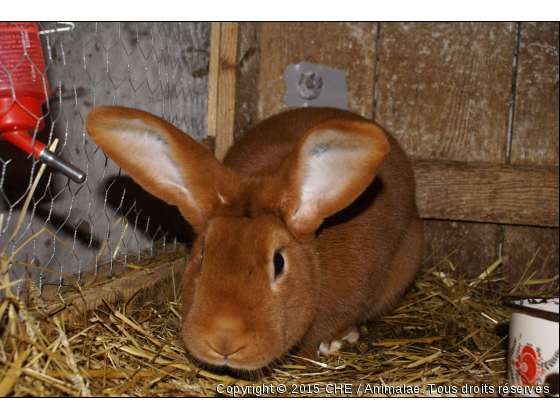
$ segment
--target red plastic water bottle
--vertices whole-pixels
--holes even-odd
[[[33,153],[36,159],[43,161],[77,182],[83,182],[86,174],[48,150],[44,144],[32,138],[29,134],[42,129],[44,125],[41,105],[45,104],[50,94],[45,68],[38,26],[36,22],[0,22],[0,136],[14,144],[27,153]]]

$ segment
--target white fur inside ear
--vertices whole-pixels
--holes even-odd
[[[171,153],[167,144],[155,133],[148,131],[134,131],[120,130],[115,133],[121,141],[125,142],[128,149],[127,154],[130,159],[142,164],[147,170],[147,172],[152,173],[154,177],[165,183],[170,182],[185,188],[185,182],[179,169],[171,157]],[[141,120],[139,126],[145,125]]]
[[[311,148],[308,153],[304,175],[302,182],[301,199],[301,205],[319,196],[331,193],[335,194],[346,187],[352,178],[352,175],[356,168],[355,159],[360,150],[358,147],[349,147],[347,148],[337,147],[331,144],[319,144]]]

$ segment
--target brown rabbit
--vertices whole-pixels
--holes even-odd
[[[399,145],[374,124],[350,112],[327,108],[306,108],[289,111],[266,120],[237,140],[221,164],[195,140],[161,119],[141,111],[123,108],[104,107],[91,110],[86,125],[90,137],[118,164],[149,192],[169,203],[176,205],[198,234],[182,281],[183,339],[190,353],[202,362],[244,370],[256,370],[268,365],[290,350],[316,359],[319,351],[327,355],[341,347],[341,339],[355,341],[358,337],[357,326],[392,310],[416,275],[422,260],[423,228],[416,208],[414,179],[410,163]]]

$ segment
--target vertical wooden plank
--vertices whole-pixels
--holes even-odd
[[[221,161],[229,148],[233,143],[233,135],[235,103],[236,67],[238,26],[237,22],[224,22],[221,24],[220,43],[220,53],[218,77],[218,94],[216,144],[215,156]]]
[[[559,27],[557,22],[545,22],[527,23],[523,22],[520,29],[516,92],[510,162],[516,164],[559,166]],[[559,230],[552,228],[539,228],[523,226],[505,226],[503,243],[504,263],[510,273],[510,278],[513,284],[520,280],[528,264],[539,249],[539,251],[527,273],[528,277],[535,273],[535,278],[551,278],[559,273]]]
[[[534,279],[551,278],[559,274],[559,229],[555,228],[541,228],[521,226],[507,226],[504,233],[504,243],[503,248],[504,264],[508,268],[510,281],[514,283],[518,282],[521,278],[527,266],[537,251],[538,253],[527,273],[527,277],[535,273]]]
[[[412,158],[505,163],[515,32],[515,24],[504,23],[381,23],[380,35],[376,120],[397,138]],[[437,221],[425,221],[427,256],[433,249],[440,258],[457,249],[457,261],[462,261],[463,268],[468,275],[477,275],[497,258],[501,232],[500,225]]]
[[[505,163],[505,158],[515,31],[515,25],[511,23],[439,23],[385,23],[381,25],[379,56],[378,89],[376,120],[397,138],[412,157],[416,158]]]
[[[373,117],[373,97],[377,25],[371,22],[363,23],[357,22],[343,23],[293,22],[263,22],[262,30],[260,75],[259,86],[259,120],[261,120],[288,108],[281,99],[285,92],[285,84],[282,76],[288,64],[305,61],[343,70],[346,74],[349,104],[349,109],[368,118]]]
[[[453,253],[450,260],[459,265],[458,273],[464,273],[471,278],[479,275],[494,262],[498,259],[498,251],[500,240],[500,231],[495,224],[438,221],[434,220],[424,220],[425,234],[425,267],[429,268],[445,257]]]
[[[516,101],[511,150],[511,162],[516,164],[559,165],[559,22],[537,22],[535,23],[522,23],[520,32],[518,62]]]
[[[216,138],[217,126],[218,89],[220,53],[221,31],[221,22],[212,22],[211,27],[211,41],[209,67],[208,93],[207,128],[207,137]]]

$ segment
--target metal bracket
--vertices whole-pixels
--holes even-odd
[[[286,67],[283,77],[286,84],[286,92],[282,99],[284,103],[290,107],[307,107],[311,106],[320,107],[333,107],[346,110],[348,109],[347,89],[345,71],[307,62],[302,62],[298,64],[290,64]]]

